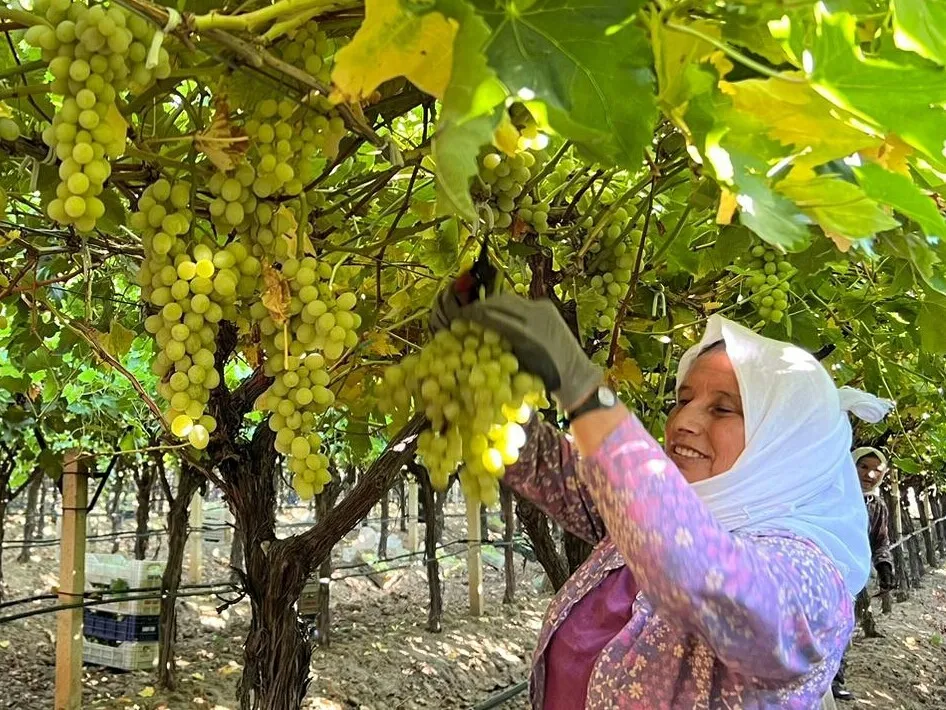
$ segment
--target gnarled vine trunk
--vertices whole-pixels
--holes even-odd
[[[517,514],[522,525],[533,546],[537,559],[545,571],[555,591],[559,591],[569,576],[568,562],[559,553],[549,529],[548,518],[539,508],[525,498],[518,497]]]
[[[139,470],[134,472],[134,477],[136,485],[136,532],[134,554],[135,560],[144,560],[147,554],[148,542],[148,523],[151,513],[151,502],[156,473],[157,461],[153,467],[150,462],[144,460]],[[155,452],[155,458],[163,458],[163,452]]]
[[[181,582],[183,558],[188,534],[189,508],[193,496],[203,480],[203,476],[194,469],[182,463],[177,492],[175,496],[169,498],[169,510],[167,518],[168,532],[168,552],[166,565],[162,577],[162,594],[160,614],[160,630],[158,680],[160,686],[169,689],[176,689],[176,669],[174,655],[177,637],[177,593]]]
[[[29,560],[31,549],[31,544],[36,536],[40,493],[43,489],[45,476],[41,470],[37,469],[33,474],[27,489],[27,496],[23,534],[23,545],[17,559],[22,564]]]

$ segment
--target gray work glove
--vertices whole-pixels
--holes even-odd
[[[532,301],[514,294],[502,294],[461,307],[454,296],[453,289],[449,287],[440,294],[431,312],[430,325],[433,331],[448,327],[453,318],[461,318],[478,323],[497,332],[510,342],[522,368],[540,377],[546,386],[566,412],[570,412],[603,382],[601,369],[589,360],[553,303],[546,299]]]

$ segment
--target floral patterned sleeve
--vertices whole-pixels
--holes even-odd
[[[814,544],[790,535],[736,536],[723,529],[635,416],[629,415],[592,456],[582,461],[581,475],[609,532],[648,601],[665,618],[701,635],[731,672],[754,677],[782,681],[804,676],[846,643],[853,627],[852,603],[838,571]]]
[[[503,483],[534,503],[566,530],[591,543],[597,543],[605,536],[604,526],[592,500],[577,474],[578,454],[565,434],[550,424],[534,417],[526,427],[527,442],[520,452],[519,460],[507,468],[503,478]]]

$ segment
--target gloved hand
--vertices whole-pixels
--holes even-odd
[[[876,569],[878,574],[880,591],[885,592],[894,590],[897,586],[892,566],[889,562],[881,562],[876,565]]]
[[[448,327],[451,321],[458,317],[478,323],[499,333],[509,341],[523,369],[539,376],[566,412],[570,412],[603,381],[602,370],[588,359],[553,303],[548,300],[532,301],[513,294],[504,294],[466,305],[459,304],[452,287],[448,287],[437,299],[430,318],[431,329],[436,330]]]

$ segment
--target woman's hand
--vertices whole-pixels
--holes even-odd
[[[570,412],[602,383],[602,371],[588,359],[553,303],[548,300],[531,301],[513,294],[504,294],[463,306],[457,301],[452,285],[437,297],[430,319],[431,329],[438,330],[448,327],[452,320],[460,318],[476,322],[499,333],[510,342],[522,368],[540,377],[566,412]]]

